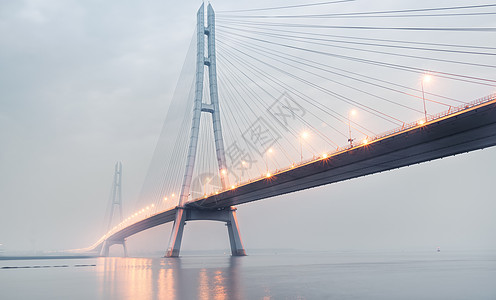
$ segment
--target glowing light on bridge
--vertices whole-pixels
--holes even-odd
[[[351,117],[356,115],[357,113],[358,112],[354,109],[352,109],[352,110],[348,112],[348,117],[349,137],[348,142],[350,143],[350,147],[353,147],[353,141],[351,129]]]
[[[323,160],[324,159],[328,158],[328,154],[327,153],[323,153],[322,156]]]
[[[269,172],[267,172],[266,175],[267,178],[271,177],[271,173]]]
[[[365,138],[362,142],[363,145],[367,145],[369,142],[367,138]]]
[[[424,87],[424,83],[428,83],[431,79],[432,76],[428,74],[424,74],[421,81],[422,95],[423,104],[424,108],[424,114],[425,122],[427,122],[427,112],[425,98]],[[422,125],[421,123],[420,125]]]
[[[300,161],[303,161],[303,155],[302,150],[303,140],[307,139],[309,137],[309,133],[307,131],[303,131],[300,135],[299,139],[300,147]]]
[[[424,83],[428,83],[432,78],[432,76],[428,74],[426,74],[422,77],[424,78],[422,79]]]

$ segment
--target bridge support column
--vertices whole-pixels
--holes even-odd
[[[124,254],[124,257],[127,257],[127,249],[126,245],[125,240],[119,241],[111,241],[105,240],[100,251],[100,256],[104,257],[108,257],[109,255],[109,250],[112,245],[118,244],[122,245]]]
[[[225,222],[227,227],[230,242],[231,250],[233,256],[246,256],[246,252],[243,246],[239,230],[236,214],[236,207],[230,207],[220,210],[204,210],[198,209],[178,208],[176,214],[176,218],[169,243],[169,247],[166,253],[165,257],[178,257],[180,252],[181,243],[184,227],[186,221],[194,221],[205,220]]]
[[[229,219],[226,224],[228,231],[229,236],[232,255],[233,256],[246,256],[246,252],[243,246],[240,235],[236,214],[236,209],[233,207],[231,207],[229,213]]]
[[[167,251],[165,257],[179,257],[181,243],[185,222],[189,220],[213,220],[226,222],[231,245],[232,254],[236,256],[246,255],[241,240],[234,207],[214,211],[188,208],[184,207],[190,195],[190,190],[197,151],[198,139],[200,132],[200,119],[203,112],[211,114],[219,175],[223,189],[226,190],[230,186],[222,132],[218,91],[216,65],[215,34],[215,14],[212,6],[208,3],[207,12],[207,28],[204,22],[204,3],[197,12],[197,51],[196,70],[195,95],[189,145],[186,166],[175,220]],[[210,103],[203,102],[203,90],[205,66],[207,66],[209,78]],[[205,57],[205,42],[207,42],[208,55]]]
[[[175,219],[171,235],[169,241],[169,246],[166,253],[165,257],[177,257],[179,256],[182,239],[185,224],[186,220],[186,213],[184,208],[178,208],[176,212],[176,219]]]

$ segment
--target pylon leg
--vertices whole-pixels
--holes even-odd
[[[122,243],[124,255],[124,257],[128,257],[127,248],[125,241],[122,242]]]
[[[100,256],[104,257],[108,257],[109,255],[109,251],[110,243],[109,245],[108,241],[104,241],[102,248],[100,252]]]
[[[228,232],[230,241],[232,256],[246,256],[246,252],[243,246],[241,239],[237,220],[236,213],[236,209],[232,206],[231,209],[229,213],[229,219],[226,225],[228,229]]]
[[[186,214],[184,208],[178,208],[172,231],[169,242],[169,245],[165,257],[177,257],[179,256],[182,239],[186,218]]]

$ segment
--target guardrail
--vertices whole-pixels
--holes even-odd
[[[496,93],[482,98],[477,99],[468,103],[463,104],[459,106],[451,106],[448,110],[438,113],[434,115],[429,115],[426,120],[424,119],[406,124],[401,127],[396,128],[372,137],[369,141],[373,141],[396,133],[410,129],[414,127],[422,125],[429,122],[434,121],[470,108],[496,100]],[[423,121],[423,123],[420,122]]]
[[[375,136],[366,138],[367,144],[377,140],[420,126],[424,126],[425,124],[468,109],[496,100],[496,93],[477,99],[467,103],[457,106],[451,106],[448,110],[432,115],[427,116],[427,120],[423,119],[413,122],[403,124],[402,126],[382,133]],[[333,151],[325,153],[326,157],[319,156],[315,156],[297,163],[293,163],[291,166],[281,169],[277,169],[269,173],[270,176],[263,174],[259,177],[251,178],[245,181],[238,183],[236,187],[252,183],[252,182],[264,179],[283,172],[311,163],[315,161],[330,157],[357,147],[363,146],[363,143],[352,145],[348,145],[343,147],[339,147]],[[226,189],[204,196],[209,197],[213,195],[227,191],[230,189]],[[190,200],[192,202],[201,198]]]

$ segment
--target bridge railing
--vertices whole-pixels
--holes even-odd
[[[387,136],[419,126],[423,125],[428,122],[434,121],[470,108],[472,108],[491,101],[496,100],[496,93],[482,98],[477,99],[467,103],[457,106],[451,106],[448,110],[432,115],[428,115],[426,120],[422,119],[417,121],[403,124],[403,126],[390,130],[375,136],[367,141],[372,141],[383,138]]]

